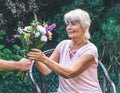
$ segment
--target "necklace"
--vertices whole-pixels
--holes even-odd
[[[72,51],[70,50],[69,49],[69,54],[71,59],[75,54],[77,51],[77,50]]]
[[[75,48],[77,49],[73,48],[75,47],[69,46],[69,54],[71,59],[75,54],[79,48]]]
[[[78,49],[87,44],[88,43],[82,43],[78,46],[73,46],[70,42],[69,48],[69,52],[70,58],[72,58],[78,50]]]

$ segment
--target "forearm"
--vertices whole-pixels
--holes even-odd
[[[90,55],[83,55],[82,57],[78,58],[79,59],[75,61],[72,65],[72,66],[67,67],[63,65],[59,64],[53,60],[49,58],[45,57],[47,58],[44,58],[44,62],[42,62],[46,65],[52,70],[59,75],[65,78],[72,78],[80,74],[88,68],[94,61],[94,57]],[[86,58],[87,56],[87,60]]]
[[[59,75],[60,75],[67,78],[69,77],[69,73],[72,73],[72,70],[69,68],[57,63],[59,61],[60,55],[59,51],[55,50],[49,58],[43,54],[40,50],[36,49],[32,49],[32,52],[29,52],[28,57],[29,55],[29,59],[34,60],[35,60],[40,64],[37,65],[40,71],[42,72],[46,71],[46,65],[48,70],[49,67],[52,71],[53,71]],[[43,68],[45,69],[42,69]]]
[[[59,75],[65,78],[71,78],[72,69],[71,69],[60,64],[59,64],[53,60],[49,58],[46,58],[46,59],[43,63],[53,71]]]
[[[19,69],[19,65],[18,64],[20,63],[10,61],[2,60],[0,60],[0,71],[9,70],[18,70]]]
[[[35,64],[39,71],[45,75],[49,75],[47,74],[51,73],[51,69],[49,68],[44,64],[40,62],[35,62]]]

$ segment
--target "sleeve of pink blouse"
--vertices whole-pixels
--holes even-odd
[[[88,47],[87,46],[86,52],[85,50],[83,54],[88,54],[94,56],[96,62],[98,62],[98,52],[97,47],[93,44],[91,45]]]
[[[56,47],[56,48],[59,52],[62,51],[63,47],[65,43],[65,40],[61,41]]]

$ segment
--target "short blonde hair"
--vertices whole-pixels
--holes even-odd
[[[89,26],[90,28],[91,20],[89,14],[85,11],[81,9],[74,9],[76,10],[72,10],[64,15],[64,20],[66,24],[68,20],[77,21],[79,21],[82,27],[86,28],[86,30],[84,34],[84,35],[86,39],[90,39]]]

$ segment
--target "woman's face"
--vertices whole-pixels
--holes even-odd
[[[67,34],[68,32],[68,37],[72,39],[75,38],[79,38],[83,37],[84,33],[83,34],[83,29],[80,23],[81,22],[75,21],[67,21],[66,28]]]

